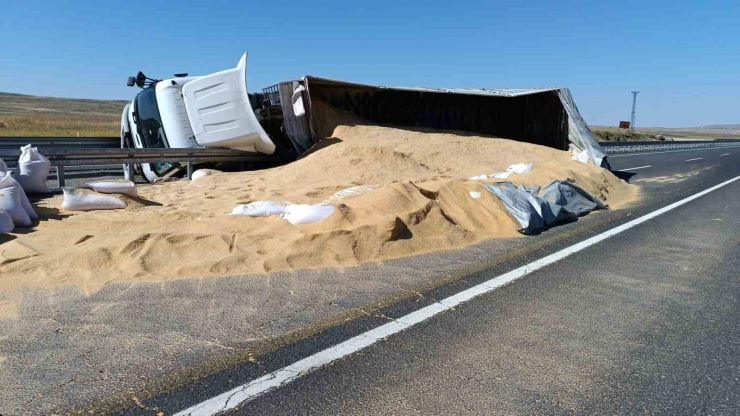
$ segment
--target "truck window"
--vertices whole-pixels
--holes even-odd
[[[146,148],[170,148],[164,129],[156,100],[155,85],[142,90],[136,97],[134,111],[136,112],[138,119],[137,129],[143,145]],[[157,174],[161,176],[177,165],[173,163],[158,163],[150,165]]]

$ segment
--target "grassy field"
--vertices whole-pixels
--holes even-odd
[[[111,100],[94,100],[31,96],[18,94],[0,93],[0,137],[20,136],[35,137],[70,137],[105,136],[116,137],[120,136],[120,116],[127,101]]]

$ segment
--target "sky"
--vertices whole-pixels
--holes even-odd
[[[243,53],[249,51],[247,84],[250,92],[307,74],[377,85],[477,88],[569,87],[584,118],[591,125],[611,126],[630,117],[633,90],[638,90],[636,126],[683,127],[740,122],[740,1],[509,1],[289,1],[136,1],[63,1],[2,0],[0,20],[0,91],[49,96],[131,100],[139,89],[126,87],[126,78],[141,70],[152,78],[166,78],[177,72],[200,75],[234,67]]]

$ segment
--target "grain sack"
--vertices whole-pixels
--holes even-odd
[[[65,210],[78,211],[105,210],[120,209],[126,208],[127,204],[119,199],[109,195],[91,194],[77,194],[73,188],[65,187],[63,189],[64,197],[61,208]]]
[[[285,212],[282,217],[282,218],[295,225],[302,224],[312,224],[321,221],[332,214],[335,210],[335,207],[322,205],[290,205],[285,207]]]
[[[256,201],[251,203],[237,206],[232,211],[230,215],[237,216],[265,217],[275,215],[283,215],[285,212],[285,207],[290,204],[271,201]]]
[[[11,176],[11,172],[5,172],[0,179],[0,210],[4,211],[9,215],[16,226],[31,226],[31,219],[28,213],[24,207],[23,200],[25,196],[23,189]]]
[[[138,191],[135,185],[132,181],[119,182],[107,181],[101,181],[97,182],[93,182],[86,184],[96,192],[107,194],[120,194],[128,196],[132,198],[138,198]]]
[[[37,148],[33,147],[30,144],[25,146],[21,147],[21,154],[18,161],[19,173],[17,180],[22,186],[26,193],[44,193],[49,191],[46,185],[46,181],[50,170],[50,163],[48,159],[38,152]]]
[[[0,210],[0,233],[7,233],[12,232],[14,228],[14,224],[12,219],[8,213],[3,210]]]

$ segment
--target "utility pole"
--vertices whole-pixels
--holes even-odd
[[[635,121],[636,105],[637,93],[638,95],[640,91],[632,91],[633,99],[631,116],[630,129],[634,129],[635,125]]]

